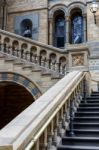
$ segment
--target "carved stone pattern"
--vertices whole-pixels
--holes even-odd
[[[84,55],[82,54],[76,54],[78,55],[74,54],[76,55],[72,55],[72,66],[80,66],[84,65]]]

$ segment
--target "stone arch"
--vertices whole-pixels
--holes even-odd
[[[28,47],[27,43],[23,43],[21,46],[21,50],[22,49],[26,50]]]
[[[68,6],[68,15],[69,17],[71,12],[73,9],[77,9],[76,8],[81,10],[82,12],[82,14],[86,14],[87,12],[85,11],[87,11],[85,6],[87,6],[83,3],[79,2],[74,2],[69,5]]]
[[[26,19],[22,20],[20,24],[21,34],[23,36],[25,36],[25,31],[28,29],[30,32],[30,36],[28,37],[32,37],[32,32],[33,24],[31,20],[29,19]]]
[[[66,17],[67,11],[67,7],[65,5],[59,4],[57,5],[56,5],[50,8],[49,13],[49,18],[53,18],[55,12],[59,10],[64,12],[64,13]]]
[[[0,72],[0,82],[4,82],[3,81],[7,82],[11,82],[16,83],[22,86],[33,96],[34,100],[35,100],[41,96],[42,95],[41,91],[36,83],[35,83],[26,77],[18,73],[12,72]]]
[[[86,7],[84,6],[87,6],[83,3],[79,2],[75,2],[71,3],[68,7],[68,15],[70,19],[69,20],[69,34],[70,32],[69,37],[69,42],[72,44],[76,44],[86,42],[87,37],[85,36],[87,35],[86,32],[87,29],[86,24]],[[76,27],[79,26],[79,29],[77,29],[78,30],[80,31],[77,31],[76,32]]]
[[[66,64],[67,60],[66,61],[66,57],[62,56],[59,58],[59,62],[62,64]]]
[[[60,73],[65,74],[66,74],[66,67],[67,61],[66,57],[62,56],[59,58],[60,68]]]
[[[49,57],[53,63],[53,61],[56,61],[56,54],[55,53],[51,53]]]
[[[9,44],[10,42],[10,38],[9,37],[5,37],[4,40],[4,44]]]
[[[35,46],[31,46],[30,51],[32,54],[36,55],[37,53],[37,47]]]
[[[46,50],[41,50],[40,52],[40,56],[42,56],[42,58],[45,58],[47,54]]]
[[[18,48],[19,46],[19,41],[15,40],[12,42],[12,46],[15,48]]]

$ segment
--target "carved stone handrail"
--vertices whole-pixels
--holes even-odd
[[[31,148],[34,150],[50,149],[52,145],[56,147],[59,141],[56,139],[61,139],[61,137],[65,131],[66,129],[70,128],[72,132],[72,123],[73,115],[77,108],[80,102],[84,96],[83,93],[84,89],[83,85],[83,81],[87,81],[85,80],[87,73],[85,72],[74,71],[68,74],[54,86],[50,89],[35,102],[30,106],[11,122],[0,131],[0,150],[6,150],[7,147],[8,149],[9,150],[19,150],[17,149],[23,150],[21,149],[30,150]],[[70,122],[71,119],[71,124]]]

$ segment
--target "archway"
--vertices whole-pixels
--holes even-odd
[[[24,110],[30,105],[34,102],[35,99],[33,97],[25,88],[18,84],[13,82],[8,82],[2,81],[4,82],[0,82],[0,129],[2,128],[6,125],[11,121]]]
[[[42,95],[40,94],[42,94],[37,85],[27,78],[20,74],[11,72],[0,72],[0,129],[4,127],[7,124],[14,118],[18,115],[31,104],[38,98]]]
[[[26,31],[26,30],[31,33],[28,34],[30,34],[29,37],[32,37],[32,31],[33,25],[31,20],[29,19],[25,19],[21,22],[20,27],[21,25],[21,35],[24,36],[26,35],[24,34]]]

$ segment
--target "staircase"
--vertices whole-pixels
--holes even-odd
[[[82,100],[77,111],[74,116],[73,121],[73,131],[74,135],[72,137],[70,134],[69,130],[67,131],[65,136],[63,136],[61,144],[58,146],[57,150],[99,150],[99,92],[92,92],[91,96],[86,99],[86,101]]]

